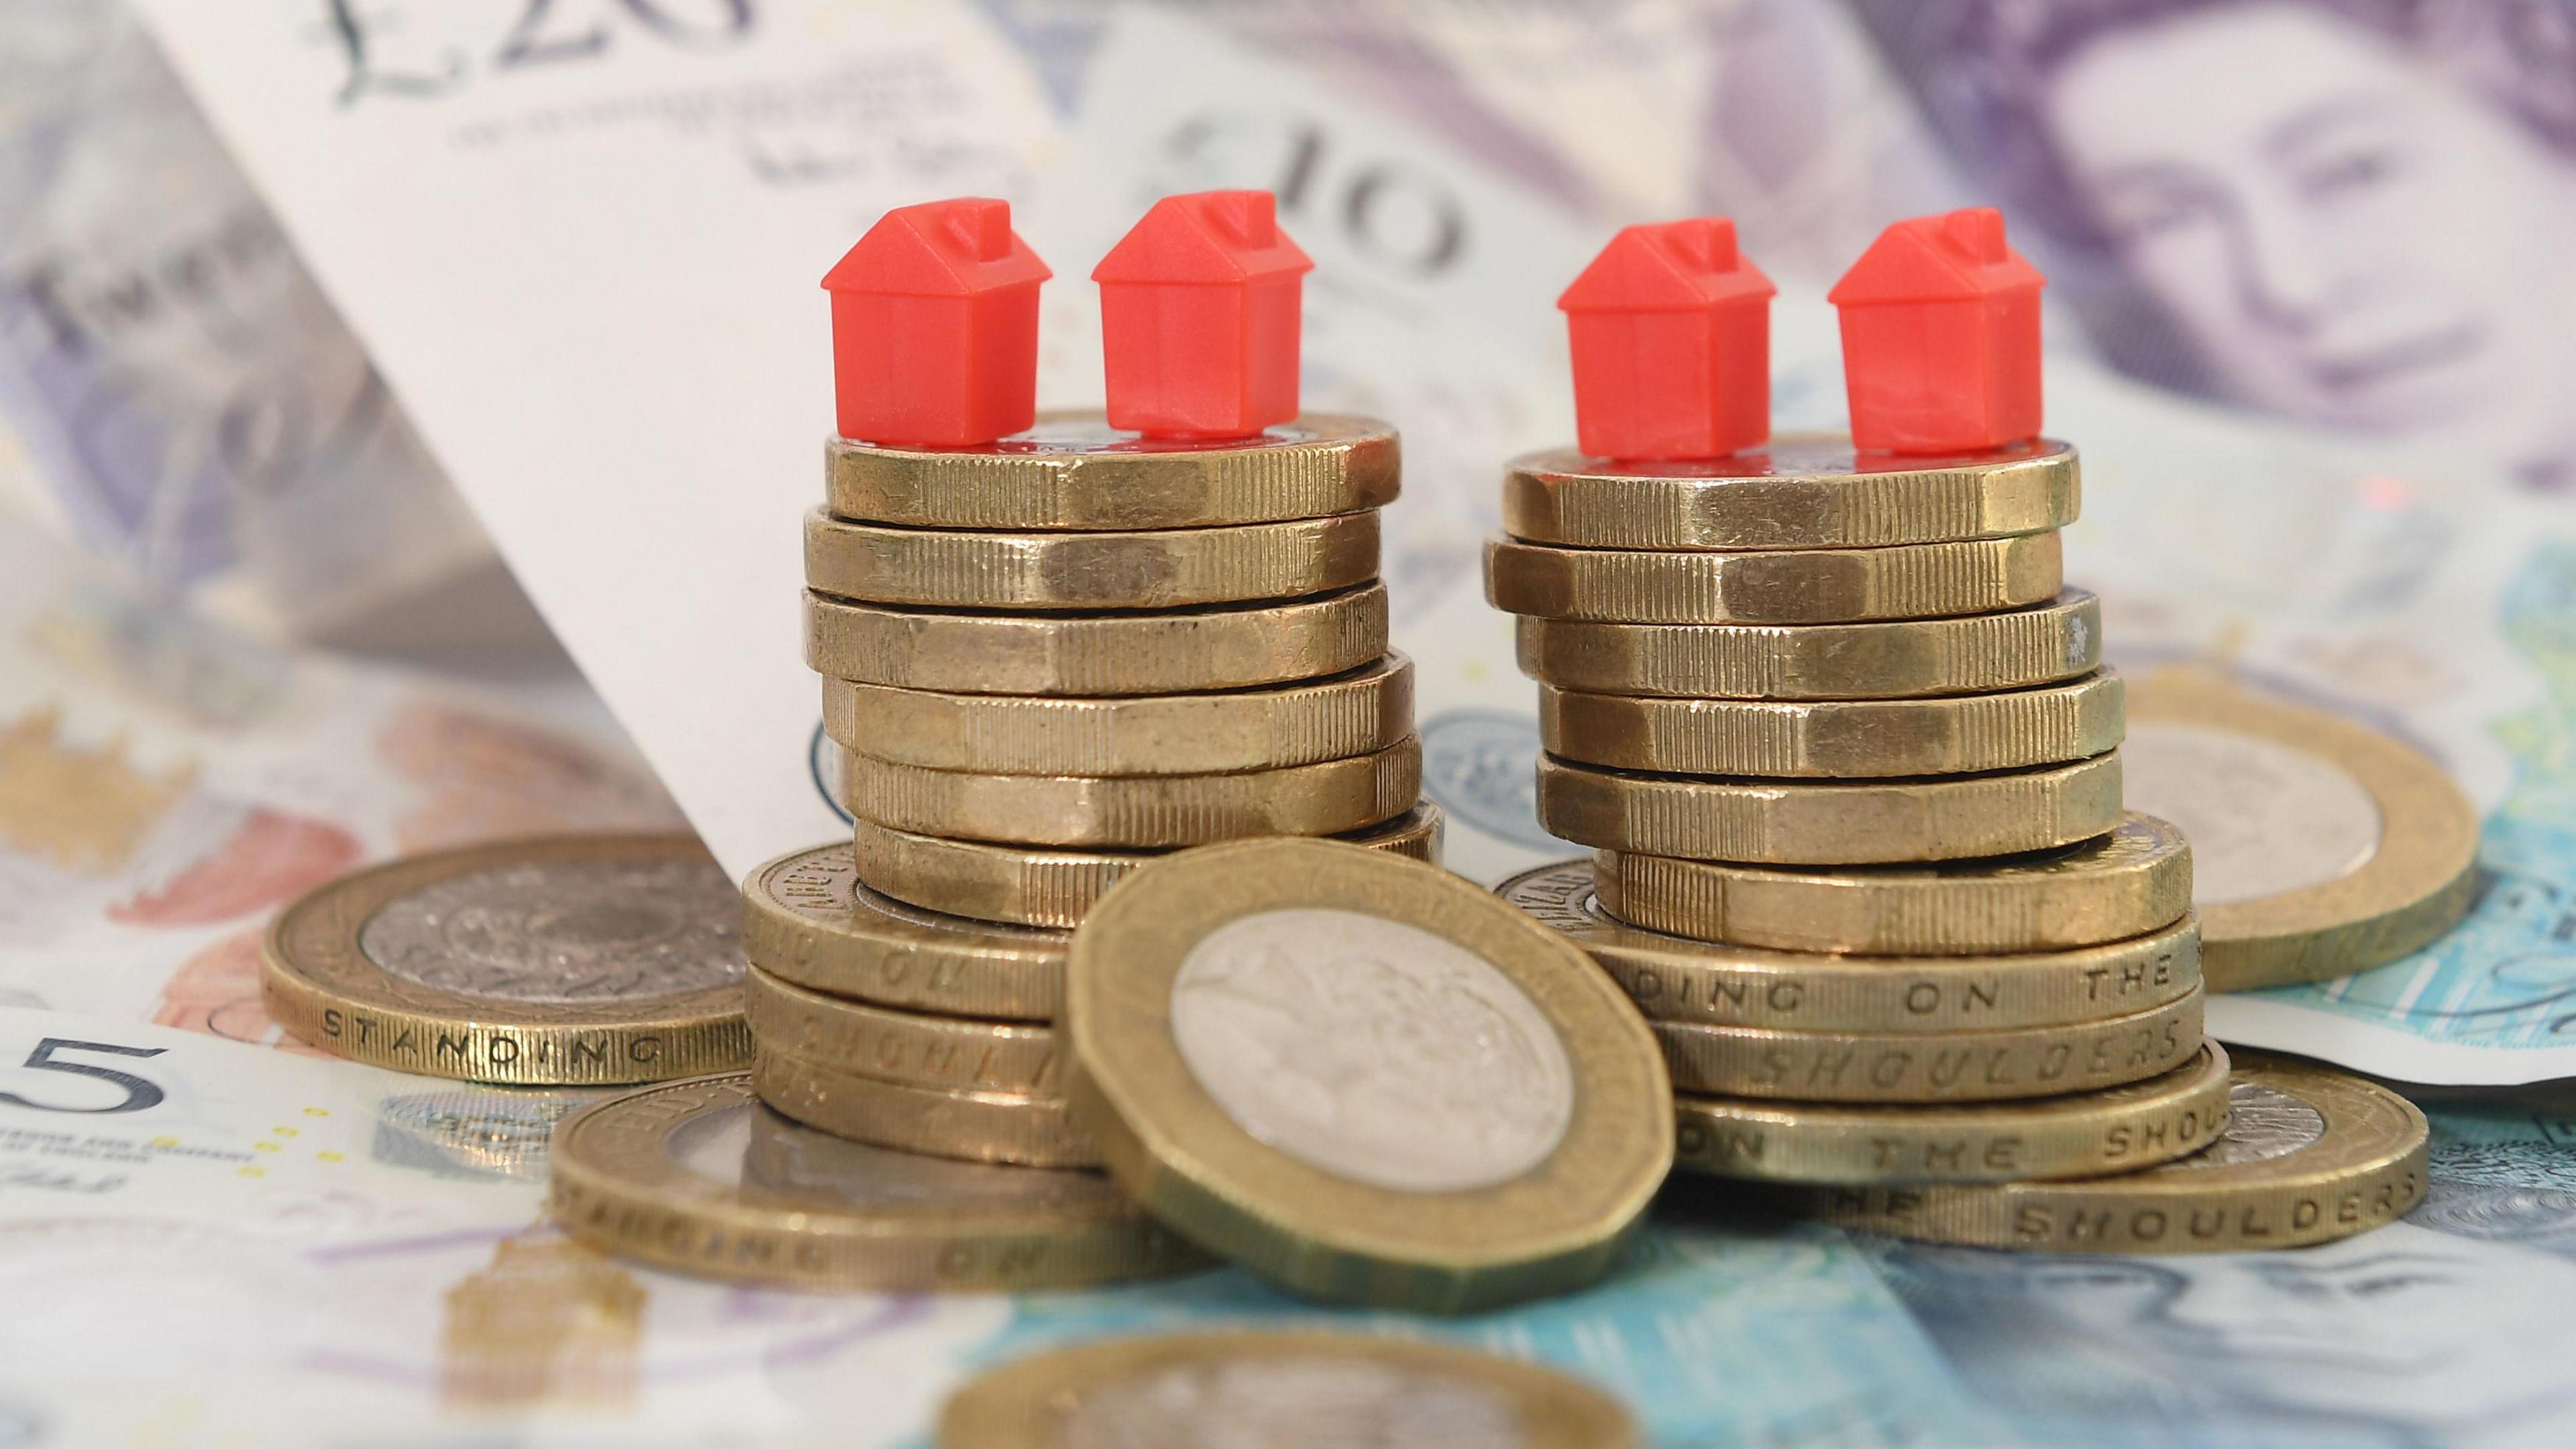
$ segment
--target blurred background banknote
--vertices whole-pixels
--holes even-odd
[[[0,1443],[916,1443],[937,1396],[964,1373],[1066,1335],[1317,1316],[1234,1274],[1031,1300],[821,1298],[700,1284],[593,1257],[539,1226],[542,1136],[569,1097],[437,1085],[295,1054],[257,1007],[256,933],[274,904],[360,860],[504,833],[693,822],[734,872],[838,828],[815,786],[812,682],[791,648],[795,535],[829,395],[816,275],[883,206],[960,190],[1006,195],[1048,261],[1046,401],[1097,399],[1090,264],[1144,197],[1193,186],[1268,186],[1319,268],[1308,291],[1308,403],[1389,415],[1405,429],[1410,476],[1387,539],[1399,645],[1419,660],[1427,787],[1451,816],[1450,863],[1484,880],[1565,854],[1530,812],[1531,696],[1473,570],[1504,456],[1569,434],[1556,292],[1613,225],[1692,212],[1727,213],[1774,279],[1778,425],[1835,426],[1842,396],[1825,286],[1888,218],[1987,199],[2051,277],[2049,429],[2084,448],[2087,492],[2069,572],[2103,594],[2114,661],[2134,675],[2186,661],[2376,724],[2437,756],[2486,811],[2485,874],[2469,923],[2426,952],[2353,979],[2213,1000],[2213,1031],[2416,1082],[2499,1084],[2568,1077],[2576,825],[2576,522],[2567,515],[2576,303],[2555,256],[2576,215],[2576,22],[2563,4],[1652,0],[1613,4],[827,4],[820,0],[21,2],[0,8],[0,1012],[0,1301],[59,1308],[0,1318]],[[1659,1444],[2504,1444],[2556,1442],[2575,1393],[2559,1359],[2576,1201],[2563,1088],[2435,1098],[2434,1195],[2404,1225],[2330,1249],[2192,1261],[1993,1257],[1757,1223],[1677,1193],[1634,1265],[1602,1292],[1458,1324],[1381,1323],[1567,1364],[1635,1403]]]

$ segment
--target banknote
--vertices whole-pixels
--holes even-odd
[[[543,613],[731,873],[838,829],[809,776],[820,702],[799,654],[799,517],[818,498],[821,446],[832,422],[824,272],[885,208],[948,194],[1023,196],[1055,125],[1031,71],[970,12],[944,3],[849,5],[797,0],[533,7],[518,0],[345,4],[274,0],[218,8],[156,1],[137,7]]]
[[[259,932],[278,903],[370,859],[488,838],[582,829],[670,829],[680,817],[649,770],[570,665],[477,678],[270,644],[149,596],[118,571],[0,507],[0,1004],[44,1006],[287,1047],[258,1002]]]
[[[131,1021],[0,1007],[0,1302],[70,1307],[0,1315],[0,1421],[14,1445],[456,1443],[921,1446],[940,1398],[972,1373],[1066,1339],[1211,1327],[1316,1327],[1441,1339],[1559,1366],[1609,1388],[1636,1409],[1657,1449],[1816,1445],[2504,1445],[2540,1441],[2571,1407],[2556,1336],[2576,1267],[2576,1106],[2559,1093],[2434,1100],[2433,1192],[2407,1222],[2331,1248],[2193,1259],[2035,1257],[1909,1246],[1762,1218],[1714,1184],[1676,1183],[1620,1271],[1589,1292],[1456,1321],[1327,1309],[1290,1301],[1234,1269],[1138,1287],[1020,1297],[827,1295],[729,1287],[606,1258],[567,1240],[540,1221],[546,1131],[582,1094],[427,1081],[337,1061],[307,1060]]]
[[[29,0],[0,9],[0,404],[41,464],[42,500],[73,536],[159,600],[188,602],[273,637],[311,637],[345,629],[490,557],[489,546],[354,338],[317,289],[274,219],[119,0]]]

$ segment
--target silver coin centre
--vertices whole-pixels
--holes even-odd
[[[435,990],[500,1000],[557,1004],[623,1002],[685,995],[739,982],[746,970],[739,942],[740,897],[720,868],[708,861],[643,859],[528,862],[450,877],[389,901],[365,922],[358,937],[361,953],[389,974]]]
[[[2229,1125],[2220,1138],[2203,1152],[2181,1159],[2160,1170],[2171,1171],[2249,1164],[2284,1156],[2310,1147],[2324,1137],[2328,1127],[2322,1114],[2305,1100],[2274,1087],[2240,1078],[2230,1084]]]
[[[2196,905],[2206,907],[2279,895],[2336,880],[2366,864],[2378,850],[2383,824],[2375,800],[2361,782],[2329,760],[2261,738],[2211,726],[2133,721],[2122,750],[2125,805],[2180,826],[2192,849]]]
[[[1093,1205],[1117,1200],[1117,1190],[1099,1173],[984,1165],[883,1149],[838,1138],[793,1122],[759,1104],[749,1102],[700,1114],[671,1129],[662,1149],[680,1167],[727,1187],[811,1210],[845,1209],[854,1211],[1016,1209]]]
[[[1480,1384],[1433,1376],[1363,1359],[1300,1356],[1176,1366],[1106,1386],[1085,1397],[1065,1422],[1063,1443],[1071,1449],[1384,1449],[1437,1445],[1444,1449],[1517,1449],[1528,1442],[1517,1414],[1505,1397]]]
[[[1185,1064],[1228,1116],[1252,1136],[1319,1169],[1372,1186],[1415,1192],[1459,1191],[1506,1181],[1531,1169],[1555,1151],[1571,1119],[1575,1093],[1564,1047],[1538,1007],[1501,971],[1456,944],[1416,927],[1356,911],[1300,908],[1247,915],[1204,937],[1185,957],[1171,989],[1172,1030]]]

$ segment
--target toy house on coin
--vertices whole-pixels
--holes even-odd
[[[1558,307],[1568,314],[1579,446],[1586,455],[1623,460],[1717,458],[1763,442],[1769,431],[1769,304],[1777,288],[1738,252],[1733,224],[1722,217],[1623,228],[1559,298]]]
[[[845,438],[895,446],[974,447],[1026,429],[1034,420],[1039,285],[1052,273],[1010,227],[1008,203],[996,199],[963,198],[889,210],[822,279],[831,299],[838,432]]]
[[[2039,271],[2007,245],[2002,216],[1993,208],[1970,208],[1897,222],[1888,227],[1827,294],[1839,311],[1852,435],[1858,449],[1918,454],[1982,451],[2035,437],[2041,426]]]
[[[1160,199],[1099,263],[1091,275],[1100,286],[1108,421],[1112,427],[1168,438],[1227,438],[1251,435],[1297,416],[1302,277],[1314,264],[1276,224],[1274,197],[1268,192],[1243,190],[1178,195]]]

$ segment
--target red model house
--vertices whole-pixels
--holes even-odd
[[[1171,196],[1158,201],[1092,271],[1101,293],[1108,423],[1156,437],[1219,438],[1250,435],[1297,416],[1302,275],[1314,265],[1276,223],[1274,198],[1267,191],[1237,190]]]
[[[2007,246],[2002,216],[1993,208],[1970,208],[1890,225],[1828,294],[1839,311],[1853,439],[1859,449],[1921,454],[1985,450],[2037,436],[2041,424],[2039,271]]]
[[[1007,201],[962,197],[889,210],[822,279],[832,299],[838,433],[847,438],[893,445],[961,447],[983,445],[1034,423],[1038,288],[1052,273],[1010,227]]]
[[[1723,217],[1623,228],[1558,299],[1569,318],[1579,445],[1588,456],[1639,460],[1714,458],[1758,444],[1768,436],[1769,303],[1777,288],[1738,253],[1733,223]]]

